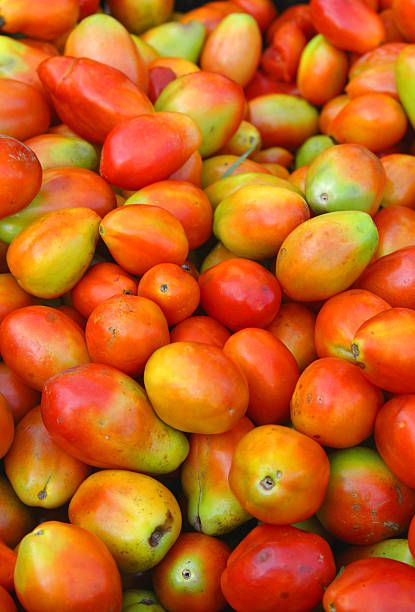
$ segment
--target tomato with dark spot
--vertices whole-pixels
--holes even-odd
[[[319,604],[323,597],[325,588],[333,579],[336,572],[334,558],[329,545],[323,538],[313,533],[309,533],[291,526],[269,525],[265,524],[254,528],[240,543],[230,555],[221,579],[222,589],[228,603],[238,612],[274,612],[279,609],[288,612],[307,612]]]

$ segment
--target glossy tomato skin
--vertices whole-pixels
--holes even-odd
[[[357,445],[371,435],[377,413],[383,402],[383,395],[381,391],[366,380],[358,368],[343,359],[330,357],[316,360],[307,367],[300,377],[291,398],[291,417],[294,428],[311,437],[323,445],[335,448],[343,448]]]
[[[314,343],[314,332],[316,317],[314,313],[306,306],[298,302],[287,302],[282,304],[276,316],[273,320],[266,328],[288,348],[296,360],[300,371],[301,371],[317,357]]]
[[[377,449],[385,462],[393,473],[409,487],[415,488],[415,480],[414,476],[415,466],[415,395],[399,395],[386,402],[377,415],[375,426],[375,440]]]
[[[223,593],[229,604],[238,612],[274,612],[279,609],[288,612],[308,612],[321,602],[325,588],[334,578],[336,571],[332,552],[326,541],[316,534],[306,532],[291,526],[282,526],[263,524],[253,529],[231,553],[221,579]]]
[[[356,561],[348,565],[327,589],[324,595],[323,604],[325,612],[349,612],[353,610],[365,610],[365,612],[389,612],[393,610],[404,612],[411,612],[415,607],[415,569],[407,564],[391,559],[372,558]]]
[[[53,440],[71,455],[89,465],[113,469],[127,469],[152,473],[168,473],[175,470],[187,456],[189,448],[187,440],[184,435],[172,429],[157,418],[141,386],[131,378],[117,369],[101,364],[92,363],[81,366],[70,368],[47,381],[43,392],[41,405],[43,422]]]
[[[382,257],[372,264],[368,266],[359,279],[356,285],[359,288],[365,289],[377,295],[386,301],[393,307],[415,308],[415,246],[408,246]]]
[[[38,70],[41,81],[51,95],[55,107],[60,119],[78,134],[89,141],[103,143],[107,135],[115,125],[119,122],[144,113],[153,113],[153,108],[151,102],[143,92],[125,75],[116,69],[91,59],[59,56],[46,60],[40,65]]]
[[[71,291],[71,299],[74,306],[84,317],[88,318],[94,308],[104,301],[116,295],[136,295],[138,283],[134,277],[127,273],[121,267],[114,263],[107,262],[103,262],[95,265],[87,271],[83,277]]]
[[[63,313],[47,306],[34,305],[21,308],[13,312],[4,319],[1,325],[1,332],[0,349],[5,362],[27,385],[36,390],[41,390],[45,382],[52,376],[72,366],[90,361],[83,332],[78,325]]]
[[[258,263],[242,258],[234,258],[222,262],[202,273],[199,278],[199,282],[201,293],[201,304],[207,314],[215,318],[231,330],[235,331],[248,327],[266,327],[273,319],[279,310],[281,299],[281,290],[278,282],[274,276]]]
[[[26,83],[11,79],[1,78],[0,83],[0,130],[1,134],[23,141],[34,136],[46,132],[49,126],[51,117],[49,105],[44,95],[38,90]]]
[[[415,211],[405,206],[396,205],[381,209],[375,216],[374,220],[378,230],[379,236],[379,244],[375,256],[375,260],[403,248],[410,246],[415,246]]]
[[[106,546],[93,534],[77,526],[56,521],[43,522],[20,543],[15,572],[15,586],[19,600],[27,610],[51,612],[57,610],[64,612],[82,612],[87,609],[95,609],[104,612],[121,612],[122,589],[120,576],[114,560]]]
[[[166,345],[154,352],[147,362],[144,373],[144,382],[147,394],[157,415],[166,423],[178,430],[193,433],[212,434],[225,432],[232,428],[245,413],[248,405],[249,390],[245,377],[235,362],[216,346],[195,342],[176,342]]]
[[[164,179],[168,179],[171,174],[179,169],[198,148],[201,142],[202,135],[196,123],[188,116],[179,112],[159,112],[137,116],[126,120],[116,125],[106,137],[102,151],[100,166],[100,173],[110,183],[123,189],[138,189]],[[136,142],[140,142],[140,149],[136,149]]]
[[[319,357],[338,357],[354,363],[354,359],[351,349],[351,345],[354,335],[363,323],[380,312],[390,309],[390,305],[383,299],[371,292],[363,289],[352,289],[333,296],[324,303],[317,316],[314,333],[316,350]]]
[[[187,341],[204,342],[222,348],[230,336],[230,332],[221,324],[213,318],[208,316],[192,316],[177,324],[171,331],[171,342]]]
[[[0,191],[1,204],[0,209],[0,217],[4,217],[14,213],[20,210],[30,203],[40,189],[42,176],[42,170],[38,159],[33,151],[28,147],[15,139],[5,136],[0,136],[0,166],[1,170]]]
[[[299,376],[298,366],[293,356],[280,340],[276,338],[268,331],[257,328],[246,328],[233,334],[225,344],[223,351],[240,366],[248,381],[250,399],[247,414],[257,425],[264,425],[270,423],[285,423],[289,417],[289,403]]]
[[[415,320],[415,310],[408,308],[393,307],[383,311],[365,321],[356,331],[352,340],[351,348],[354,358],[361,368],[364,375],[370,382],[383,389],[395,393],[415,393],[415,380],[413,376],[413,365],[415,357],[415,344],[414,340]]]
[[[229,478],[229,482],[231,489],[244,509],[256,518],[266,523],[279,524],[292,524],[309,518],[321,507],[329,478],[329,463],[326,453],[319,444],[307,436],[288,427],[277,425],[264,425],[251,430],[238,442],[233,455]]]
[[[5,2],[1,8],[2,32],[11,33],[19,32],[31,37],[38,38],[42,40],[53,40],[68,30],[75,26],[77,20],[79,15],[79,5],[78,0],[57,0],[52,3],[42,4],[37,7],[29,4],[18,2]]]
[[[326,529],[336,537],[347,543],[361,545],[372,544],[405,532],[415,511],[415,492],[394,476],[377,452],[368,448],[357,446],[335,452],[330,455],[330,477],[324,501],[318,513],[318,518]]]
[[[220,579],[230,553],[230,548],[222,541],[207,535],[196,533],[182,533],[174,545],[152,572],[153,585],[156,593],[162,604],[168,606],[169,612],[181,612],[185,610],[196,610],[200,612],[220,612],[226,603],[221,590]]]
[[[15,424],[30,410],[40,402],[40,393],[25,384],[22,379],[9,368],[4,362],[0,362],[0,386],[2,394],[5,398],[14,418]]]
[[[317,30],[326,37],[329,42],[341,49],[362,54],[380,45],[385,37],[385,30],[382,22],[376,13],[368,7],[365,3],[358,0],[311,0],[310,6],[313,23]]]
[[[10,313],[22,307],[36,304],[36,298],[25,292],[19,285],[14,277],[9,273],[0,274],[0,323]]]
[[[188,241],[182,225],[174,215],[161,207],[135,204],[130,206],[122,206],[112,211],[103,218],[99,231],[101,236],[117,263],[128,273],[141,276],[154,265],[161,263],[175,263],[182,266],[188,255]]]

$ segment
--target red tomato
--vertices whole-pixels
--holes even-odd
[[[265,525],[254,528],[239,544],[229,556],[226,568],[221,577],[222,590],[228,603],[238,612],[274,612],[278,610],[286,612],[307,612],[319,604],[323,597],[325,588],[334,578],[336,571],[332,552],[326,541],[316,534],[306,532],[291,526]]]
[[[42,169],[38,160],[34,152],[28,147],[22,143],[12,138],[5,136],[0,136],[0,167],[1,171],[0,186],[0,218],[16,213],[30,203],[40,189],[42,177]]]
[[[205,343],[214,345],[222,348],[225,343],[231,335],[227,329],[212,317],[206,316],[193,316],[176,325],[171,331],[171,342],[188,341]]]
[[[4,362],[0,362],[0,387],[2,395],[4,396],[13,415],[15,423],[19,422],[22,417],[40,402],[40,393],[26,385],[21,378],[16,375]]]
[[[50,111],[49,106],[44,95],[30,85],[16,80],[10,79],[0,78],[0,134],[12,137],[22,141],[47,131],[50,121]]]
[[[327,589],[324,595],[323,604],[325,612],[348,612],[360,610],[367,612],[412,612],[415,608],[415,569],[407,564],[392,559],[370,558],[353,562],[344,569]]]
[[[222,262],[202,273],[199,278],[199,282],[201,293],[201,303],[207,314],[213,317],[233,331],[249,327],[266,327],[273,319],[279,310],[281,299],[281,290],[277,279],[267,270],[256,262],[241,258],[233,258]]]
[[[385,31],[383,23],[377,14],[361,0],[311,0],[310,6],[313,23],[317,30],[332,44],[338,48],[362,54],[380,45],[385,40]]]
[[[83,317],[88,318],[95,307],[106,300],[116,295],[136,295],[138,283],[133,277],[116,264],[108,262],[103,262],[97,264],[90,268],[84,276],[71,291],[71,299],[74,306],[80,313]]]
[[[293,356],[283,343],[266,330],[254,328],[246,328],[235,333],[228,339],[223,348],[224,352],[239,365],[246,377],[249,389],[249,406],[246,414],[258,425],[263,425],[271,423],[285,423],[289,417],[289,403],[299,376],[298,366]]]
[[[378,451],[392,472],[401,480],[411,488],[415,488],[415,395],[400,395],[386,402],[377,415],[375,426],[375,440]]]

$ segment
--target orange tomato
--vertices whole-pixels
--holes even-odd
[[[415,208],[415,159],[414,155],[396,154],[382,156],[381,162],[385,169],[386,179],[385,190],[383,196],[382,204],[383,208],[391,206],[406,206],[410,208]]]
[[[144,373],[144,383],[148,396],[157,415],[167,424],[181,431],[206,434],[221,433],[230,430],[247,411],[249,397],[248,384],[239,367],[222,350],[215,346],[196,342],[174,342],[159,349],[151,356],[146,365]]]
[[[295,358],[300,371],[301,371],[317,357],[314,343],[314,331],[316,316],[309,308],[303,304],[296,302],[288,302],[281,305],[278,313],[271,323],[265,328],[269,331],[288,348]]]
[[[106,300],[116,295],[137,295],[138,282],[129,274],[116,264],[108,262],[102,262],[91,267],[77,284],[71,291],[71,299],[74,306],[84,318],[88,318],[95,307]]]
[[[6,590],[1,586],[0,587],[0,604],[2,612],[17,612],[17,608],[12,598]]]
[[[415,42],[415,27],[414,23],[415,17],[415,4],[414,0],[394,0],[392,7],[394,21],[398,29],[407,41]]]
[[[400,104],[390,96],[379,93],[371,93],[354,98],[340,110],[330,124],[330,134],[340,143],[353,143],[362,145],[374,152],[381,151],[398,143],[405,134],[407,127],[407,118]]]
[[[336,448],[345,448],[357,445],[371,435],[377,413],[383,402],[383,395],[381,391],[368,382],[358,368],[342,359],[336,358],[323,358],[315,361],[307,367],[300,377],[291,399],[291,419],[295,429],[309,436],[324,446]]]
[[[324,303],[317,316],[314,335],[316,351],[319,357],[339,357],[354,362],[351,347],[353,336],[361,325],[367,320],[379,313],[390,308],[390,305],[381,298],[370,292],[362,289],[352,289],[333,296]]]
[[[45,382],[52,376],[74,365],[86,363],[90,361],[83,332],[78,325],[63,313],[56,309],[46,306],[36,305],[21,308],[9,314],[3,321],[0,328],[0,350],[6,364],[30,387],[37,390],[41,390]]]
[[[0,78],[0,134],[12,137],[22,141],[47,131],[50,121],[50,111],[49,106],[44,95],[30,85],[16,80]]]
[[[188,254],[188,241],[182,225],[172,213],[158,206],[138,205],[118,207],[105,216],[100,226],[100,234],[115,260],[124,270],[132,274],[141,275],[158,263],[175,263],[179,265],[183,264]]]
[[[390,206],[392,207],[382,209],[375,215],[374,220],[378,230],[379,236],[379,242],[377,250],[374,257],[374,260],[378,259],[400,249],[410,246],[415,246],[415,211],[409,208],[402,206]]]
[[[14,422],[13,415],[3,394],[0,392],[0,458],[3,458],[9,450],[14,438]]]
[[[28,610],[42,609],[46,611],[59,610],[63,612],[82,612],[88,608],[108,612],[121,612],[122,590],[120,575],[114,560],[104,543],[91,533],[75,525],[53,521],[40,524],[20,542],[14,577],[16,592],[20,602]]]
[[[230,332],[221,324],[213,318],[208,316],[193,316],[182,321],[171,330],[171,342],[189,341],[196,342],[200,342],[213,345],[222,348],[230,336]]]
[[[235,333],[228,339],[223,348],[224,352],[239,365],[247,380],[249,389],[249,402],[247,414],[257,425],[263,425],[271,423],[285,423],[289,417],[289,403],[299,375],[298,366],[293,356],[283,343],[266,330],[253,328],[246,328]]]
[[[30,410],[38,404],[40,400],[40,393],[26,385],[21,378],[16,375],[4,362],[0,362],[0,386],[1,392],[7,402],[8,406],[12,413],[15,423],[19,422],[22,417]]]
[[[145,297],[124,294],[111,297],[95,307],[88,319],[85,331],[86,342],[91,361],[110,365],[131,376],[137,376],[141,374],[150,355],[157,349],[170,341],[167,321],[161,309],[155,302]]]
[[[7,315],[16,310],[25,306],[33,305],[38,301],[34,297],[24,291],[10,273],[0,274],[0,324]]]
[[[14,582],[13,578],[15,565],[17,557],[17,553],[13,549],[8,546],[0,539],[0,585],[8,591],[14,591]]]
[[[319,130],[324,134],[331,134],[331,124],[339,112],[346,106],[350,99],[346,94],[342,94],[334,97],[325,104],[321,110],[319,117]]]
[[[174,325],[192,315],[199,305],[200,297],[200,290],[197,281],[181,267],[176,264],[162,263],[150,268],[142,277],[138,286],[138,295],[149,299],[158,304],[166,318],[169,325]]]
[[[301,433],[287,427],[271,424],[257,427],[247,433],[236,446],[229,475],[229,485],[243,508],[256,518],[266,523],[286,525],[304,520],[312,516],[321,507],[329,478],[329,461],[325,452],[318,443]]]
[[[35,523],[34,516],[28,507],[22,503],[15,493],[6,477],[1,476],[0,479],[0,502],[2,510],[0,517],[0,539],[9,547],[14,548],[20,541],[33,527]]]

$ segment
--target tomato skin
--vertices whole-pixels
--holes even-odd
[[[312,20],[310,6],[305,4],[300,4],[298,5],[290,6],[282,13],[276,17],[267,30],[267,42],[270,43],[274,37],[276,32],[280,29],[283,24],[288,22],[293,23],[303,31],[307,39],[311,38],[317,33]]]
[[[204,342],[222,348],[230,336],[230,332],[214,318],[207,316],[192,316],[177,324],[171,331],[171,342],[187,341]]]
[[[157,112],[157,113],[138,116],[116,125],[106,137],[102,151],[100,166],[100,173],[110,183],[124,189],[138,189],[169,177],[172,173],[179,169],[198,148],[201,142],[201,133],[197,125],[190,117],[181,113]],[[139,152],[135,146],[136,142],[141,142]]]
[[[191,433],[212,434],[225,432],[232,428],[245,413],[248,405],[248,387],[245,377],[238,366],[216,346],[195,342],[176,342],[164,346],[154,352],[147,362],[144,373],[145,388],[154,410],[163,421],[178,430]]]
[[[207,435],[199,434],[192,434],[190,438],[190,449],[189,454],[182,466],[181,473],[182,488],[187,500],[187,517],[189,522],[195,530],[211,536],[217,536],[230,532],[252,517],[242,508],[229,486],[228,477],[234,450],[240,439],[255,426],[247,417],[242,417],[233,428],[224,433]]]
[[[47,306],[36,305],[21,308],[8,315],[1,324],[0,343],[0,349],[5,363],[30,387],[40,391],[47,380],[52,376],[72,366],[90,361],[83,333],[79,326],[63,313]]]
[[[226,603],[221,590],[220,583],[221,572],[226,568],[226,561],[230,553],[230,548],[224,542],[207,535],[196,533],[182,533],[174,545],[152,572],[152,577],[155,591],[162,604],[168,606],[169,612],[181,612],[185,610],[196,610],[200,612],[220,612]],[[183,574],[186,570],[191,574],[188,580]]]
[[[362,442],[371,435],[377,413],[383,402],[383,395],[381,391],[368,382],[358,368],[343,359],[329,357],[317,360],[310,364],[300,377],[291,398],[291,419],[296,430],[308,435],[324,446],[335,448],[342,448],[356,445]]]
[[[36,298],[25,292],[18,284],[14,277],[9,273],[0,274],[0,323],[8,314],[22,307],[36,304]]]
[[[409,208],[405,206],[391,206],[386,208],[382,208],[374,217],[374,221],[377,227],[379,235],[379,244],[374,259],[377,260],[384,256],[406,247],[411,246],[415,246],[415,210]]]
[[[351,345],[354,335],[362,324],[373,316],[390,308],[389,304],[383,299],[372,293],[363,289],[353,289],[339,293],[325,301],[317,316],[314,333],[316,350],[319,357],[338,357],[354,363],[355,362],[351,349]]]
[[[248,381],[250,399],[247,414],[257,425],[264,425],[270,423],[285,423],[289,417],[289,403],[299,376],[298,366],[293,356],[283,343],[266,330],[255,328],[245,328],[232,335],[225,344],[223,348],[224,352],[240,366]]]
[[[261,68],[277,81],[282,81],[288,83],[294,82],[299,64],[301,54],[306,44],[307,40],[303,32],[298,26],[291,22],[285,22],[278,30],[271,42],[271,46],[263,52],[261,60]]]
[[[83,317],[88,318],[96,306],[108,299],[116,295],[136,295],[138,284],[135,278],[129,274],[116,264],[108,262],[103,262],[95,265],[87,271],[83,277],[71,291],[71,299],[74,306],[80,313]]]
[[[368,290],[377,295],[386,301],[393,307],[415,308],[415,246],[408,246],[408,247],[400,249],[382,257],[375,262],[368,266],[356,284],[357,287]]]
[[[248,432],[238,443],[234,452],[229,477],[229,482],[231,489],[244,509],[263,522],[282,525],[299,522],[311,517],[321,507],[329,477],[329,463],[326,453],[319,444],[307,436],[288,427],[277,425],[263,425]]]
[[[156,349],[169,343],[170,339],[167,320],[158,304],[146,297],[130,295],[112,296],[100,304],[93,310],[88,319],[85,332],[87,347],[92,361],[110,365],[134,377],[138,376],[143,373],[147,360]]]
[[[23,416],[40,402],[40,393],[26,385],[21,378],[14,373],[4,362],[0,362],[0,386],[2,395],[4,396],[13,415],[15,424],[18,423]]]
[[[146,113],[153,113],[153,107],[146,95],[125,75],[116,69],[91,59],[57,56],[44,61],[39,65],[38,74],[43,84],[51,95],[57,113],[62,121],[82,137],[91,142],[103,143],[107,135],[115,125],[121,121]]]
[[[323,605],[325,612],[349,612],[353,610],[365,610],[365,612],[389,612],[394,609],[403,612],[411,612],[415,605],[415,569],[407,564],[391,559],[372,558],[356,561],[348,565],[326,590],[323,599]]]
[[[68,502],[78,487],[90,472],[90,468],[62,450],[57,444],[52,441],[43,424],[39,405],[28,413],[18,424],[12,446],[5,460],[5,468],[7,476],[19,498],[29,507],[57,508]],[[31,456],[31,461],[26,460],[27,456]]]
[[[238,612],[274,612],[279,609],[288,612],[307,612],[319,604],[322,599],[325,587],[333,580],[336,572],[332,551],[326,541],[316,534],[306,532],[291,526],[281,526],[264,524],[254,528],[233,551],[227,560],[227,567],[221,577],[222,590],[229,604]]]
[[[188,255],[188,241],[182,225],[172,213],[158,206],[138,205],[122,206],[112,211],[104,217],[100,226],[100,234],[115,260],[126,272],[136,275],[141,275],[155,265],[162,263],[175,263],[182,266]]]
[[[52,3],[43,3],[38,6],[31,5],[17,0],[13,1],[3,2],[0,11],[2,23],[1,30],[7,33],[14,33],[18,32],[37,39],[46,40],[52,40],[58,37],[65,32],[75,26],[79,13],[79,7],[78,0],[56,0]]]
[[[49,126],[51,117],[49,106],[44,95],[30,85],[16,80],[10,79],[0,78],[0,134],[7,136],[23,141],[27,139],[46,132]]]
[[[314,332],[316,317],[314,313],[306,306],[298,302],[287,302],[282,304],[276,316],[271,323],[267,326],[267,330],[269,331],[287,347],[293,355],[297,362],[300,372],[317,358],[314,342]]]
[[[42,397],[42,417],[45,425],[53,440],[71,455],[89,465],[114,469],[127,469],[155,473],[167,473],[176,469],[188,454],[188,440],[180,433],[170,428],[157,418],[149,403],[142,387],[127,375],[114,368],[101,364],[92,363],[69,369],[52,378],[46,383]],[[105,417],[106,419],[98,430],[96,421]],[[157,439],[158,454],[154,452],[153,443]],[[82,415],[82,418],[74,418],[74,414]]]
[[[415,4],[414,0],[394,0],[392,7],[394,21],[398,29],[404,37],[404,38],[410,42],[415,42],[415,29],[414,25],[415,13]]]
[[[2,174],[0,182],[0,218],[5,217],[20,210],[30,203],[40,189],[42,177],[42,170],[38,159],[33,151],[28,147],[22,143],[12,138],[5,136],[0,136],[0,166]]]
[[[346,51],[352,51],[362,54],[378,46],[385,38],[385,31],[383,23],[377,14],[360,0],[311,0],[310,5],[312,19],[315,27],[331,44]]]
[[[383,156],[381,162],[384,167],[386,176],[386,181],[385,190],[382,203],[383,208],[389,207],[404,206],[412,209],[415,208],[415,189],[414,185],[415,179],[415,159],[413,155],[399,154],[400,153]]]
[[[114,560],[107,548],[95,535],[77,526],[56,521],[48,521],[40,524],[20,543],[15,571],[15,582],[16,592],[20,601],[27,610],[50,612],[57,610],[64,612],[83,612],[87,609],[94,609],[103,612],[121,612],[122,593],[121,578]]]
[[[186,180],[174,179],[169,179],[153,183],[142,188],[127,199],[124,205],[139,204],[157,205],[169,211],[182,223],[189,243],[189,250],[193,250],[206,242],[212,233],[212,207],[207,197],[200,187]]]
[[[6,400],[2,393],[0,393],[0,458],[3,458],[9,450],[14,438],[14,421],[12,412],[9,408]]]
[[[408,308],[401,308],[395,307],[383,311],[364,322],[355,333],[352,342],[351,347],[354,358],[361,368],[364,375],[370,382],[383,389],[395,393],[415,393],[415,381],[413,375],[413,365],[415,357],[415,344],[414,340],[415,320],[415,310]]]
[[[17,612],[17,608],[12,598],[5,589],[1,586],[0,587],[0,605],[2,612]]]
[[[15,563],[16,565],[17,553],[13,549],[8,546],[0,539],[0,585],[5,589],[10,592],[14,590],[14,582],[13,578]]]
[[[415,395],[399,395],[386,402],[377,415],[375,426],[375,440],[377,449],[390,470],[409,487],[414,488],[415,484],[414,473],[415,469]]]
[[[169,326],[174,325],[192,315],[199,305],[200,297],[200,290],[196,279],[188,273],[181,267],[176,264],[163,263],[152,267],[144,274],[139,283],[138,290],[138,295],[153,301],[160,307],[167,320]]]
[[[330,478],[323,503],[317,515],[324,527],[336,537],[347,543],[359,545],[373,544],[405,532],[415,511],[415,491],[409,488],[392,473],[376,451],[360,446],[344,449],[330,453]]]
[[[208,269],[200,275],[199,282],[201,293],[201,303],[207,314],[215,318],[229,329],[235,331],[248,327],[266,327],[273,319],[279,310],[281,299],[281,290],[278,282],[275,277],[258,263],[242,258],[232,258],[224,261]]]

